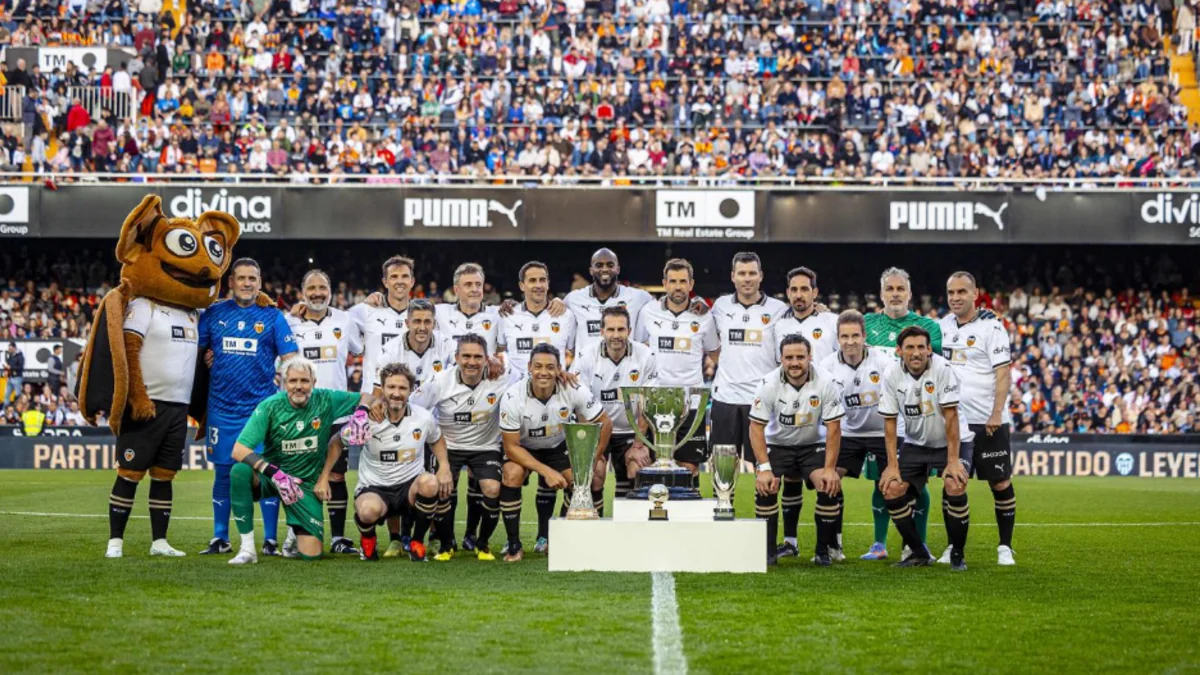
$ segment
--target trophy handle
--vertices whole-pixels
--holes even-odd
[[[686,397],[689,409],[691,397],[694,392],[698,392],[700,398],[694,419],[690,428],[681,441],[675,446],[672,452],[687,443],[688,439],[692,438],[700,427],[705,421],[710,392],[709,388],[694,387],[690,387]]]
[[[641,411],[635,403],[633,399],[635,395],[640,396],[644,396],[643,387],[620,387],[620,392],[626,417],[637,439],[648,448],[653,448],[654,444],[645,435],[640,428],[639,422],[643,416]]]

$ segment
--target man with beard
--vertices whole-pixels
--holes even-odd
[[[363,351],[360,334],[355,322],[346,312],[329,306],[331,283],[328,275],[319,270],[311,270],[303,277],[301,290],[306,308],[302,316],[287,314],[287,320],[302,356],[311,361],[317,369],[317,387],[347,392],[347,361],[350,354],[360,355]],[[350,539],[344,537],[348,495],[345,479],[347,464],[345,454],[341,454],[329,476],[330,496],[327,502],[331,532],[331,553],[358,554]],[[284,546],[284,556],[294,553],[294,536],[290,533]],[[335,428],[346,421],[337,420]]]
[[[590,350],[601,341],[601,314],[606,307],[625,306],[633,323],[630,327],[631,333],[636,333],[636,322],[642,307],[653,301],[653,297],[644,290],[618,284],[620,266],[616,254],[604,247],[593,253],[589,270],[593,281],[588,287],[573,291],[566,296],[566,304],[576,319],[577,327],[575,350],[577,354]]]
[[[831,312],[818,310],[816,299],[818,295],[817,276],[815,271],[803,266],[789,270],[787,277],[788,281],[787,296],[791,311],[778,322],[775,329],[775,335],[778,346],[787,335],[800,334],[808,340],[813,350],[811,363],[819,364],[836,350],[837,315]]]
[[[499,346],[507,355],[507,359],[518,372],[525,373],[533,348],[538,344],[547,343],[556,347],[569,365],[573,359],[576,325],[574,316],[570,313],[557,317],[551,316],[549,312],[549,279],[548,268],[543,262],[531,261],[522,266],[519,272],[519,286],[523,296],[523,303],[513,308],[511,313],[503,317],[499,334]]]

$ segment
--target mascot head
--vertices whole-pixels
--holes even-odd
[[[240,234],[240,225],[231,215],[221,212],[207,211],[194,220],[183,218],[165,218],[161,208],[161,198],[152,195],[144,198],[140,204],[125,220],[116,249],[116,257],[122,264],[121,279],[131,287],[132,294],[179,306],[198,309],[207,307],[217,300],[221,280],[232,261],[231,251]]]

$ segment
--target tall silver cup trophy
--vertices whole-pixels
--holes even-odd
[[[600,518],[591,497],[591,484],[601,431],[601,424],[577,423],[565,423],[563,427],[568,454],[572,472],[573,495],[566,516],[566,520],[592,520]]]
[[[656,460],[651,466],[641,469],[636,476],[634,489],[626,496],[633,499],[649,499],[649,487],[660,484],[667,486],[671,500],[700,499],[700,493],[693,485],[691,472],[675,463],[673,459],[674,451],[686,443],[704,423],[710,392],[707,387],[653,386],[621,387],[621,396],[627,418],[638,439],[655,453]],[[696,413],[686,434],[680,437],[679,432],[687,419],[693,398],[697,401]],[[646,419],[651,440],[640,430],[639,420]]]
[[[710,459],[714,492],[718,503],[714,509],[714,520],[721,521],[734,520],[734,509],[732,501],[739,460],[736,445],[713,445],[712,455]]]

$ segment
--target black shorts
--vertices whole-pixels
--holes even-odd
[[[852,438],[842,437],[837,466],[844,469],[848,477],[857,478],[861,476],[865,461],[872,461],[881,472],[888,464],[885,442],[882,437],[858,437]]]
[[[697,415],[704,415],[706,411],[690,410],[678,432],[676,443],[683,443],[674,451],[673,458],[676,462],[698,465],[706,461],[710,456],[705,423],[703,419],[695,433],[689,437],[687,435]]]
[[[947,462],[947,448],[932,448],[905,443],[898,449],[898,466],[902,480],[908,483],[918,491],[926,485],[931,474],[943,477]],[[973,444],[969,442],[960,443],[960,461],[970,475],[972,468]]]
[[[968,425],[974,433],[974,453],[971,472],[974,477],[991,482],[1000,482],[1010,479],[1013,473],[1010,433],[1010,425],[1006,424],[999,427],[990,437],[987,433],[985,425]]]
[[[377,494],[385,504],[385,512],[380,520],[395,516],[409,514],[410,512],[409,493],[416,478],[394,486],[370,486],[357,488],[354,496],[356,500],[361,494]]]
[[[735,445],[741,447],[741,456],[748,461],[754,462],[754,457],[749,438],[750,418],[751,405],[731,404],[713,400],[710,420],[711,424],[710,445]]]
[[[449,469],[456,483],[460,472],[465,467],[469,469],[472,476],[477,480],[501,480],[501,469],[503,461],[503,453],[499,450],[467,451],[448,450],[448,457]]]
[[[636,436],[611,436],[606,454],[612,466],[612,470],[615,480],[620,483],[632,481],[632,476],[628,475],[626,464],[626,453],[636,440]]]
[[[131,409],[127,409],[121,425],[121,434],[116,440],[118,452],[118,467],[132,471],[148,471],[152,466],[178,472],[182,467],[184,449],[187,443],[188,421],[187,404],[161,401],[153,401],[156,413],[154,418],[146,421],[133,420]]]
[[[348,457],[350,453],[350,448],[343,443],[343,450],[331,470],[332,473],[344,475],[348,470]],[[345,423],[338,424],[334,424],[331,429],[330,436],[331,439],[339,434]]]
[[[811,472],[825,467],[825,443],[799,446],[768,445],[768,460],[772,468],[772,472],[776,477],[794,480],[802,480],[812,489],[813,485],[809,478]]]

